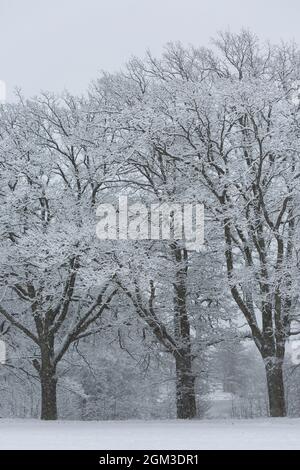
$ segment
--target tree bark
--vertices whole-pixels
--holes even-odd
[[[195,390],[195,376],[193,372],[192,361],[192,352],[191,331],[187,305],[187,265],[188,254],[185,249],[181,249],[175,242],[172,247],[175,256],[176,264],[176,280],[174,284],[174,328],[176,341],[179,346],[175,359],[176,363],[176,395],[177,419],[190,419],[195,417],[197,413]]]
[[[269,411],[271,417],[286,417],[285,393],[284,389],[283,368],[283,364],[281,360],[274,358],[274,360],[265,361],[265,368],[266,372],[268,393],[269,403]]]
[[[57,379],[55,375],[55,368],[51,367],[42,368],[40,376],[41,380],[41,420],[57,420],[57,396],[56,391],[57,383]]]
[[[195,377],[192,371],[192,367],[191,359],[190,357],[186,358],[176,358],[176,397],[177,419],[193,419],[196,415],[196,408],[195,385]]]
[[[35,365],[36,369],[39,371],[41,387],[41,420],[56,420],[58,415],[57,410],[57,386],[56,365],[54,362],[54,338],[52,337],[47,339],[49,340],[43,342],[41,348],[41,361],[39,365]]]

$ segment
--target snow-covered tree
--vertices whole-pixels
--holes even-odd
[[[71,344],[96,330],[116,291],[111,284],[112,274],[109,262],[109,257],[97,239],[95,233],[94,201],[104,179],[105,162],[101,159],[100,140],[93,139],[91,153],[87,151],[86,135],[90,125],[89,116],[84,110],[84,104],[68,95],[61,99],[46,95],[39,99],[25,103],[20,99],[19,104],[3,107],[1,115],[1,206],[1,300],[0,313],[13,328],[17,329],[33,342],[36,349],[36,357],[31,361],[41,382],[41,419],[57,419],[56,388],[59,375],[58,366]]]
[[[136,122],[148,122],[147,133],[140,134],[145,147],[149,141],[159,153],[162,161],[170,161],[183,172],[194,193],[205,200],[207,210],[214,222],[218,222],[223,232],[223,246],[229,289],[237,306],[246,319],[256,345],[264,361],[267,377],[270,411],[271,416],[285,416],[285,407],[283,374],[282,370],[286,343],[289,336],[298,333],[291,328],[297,317],[299,278],[298,250],[299,246],[299,148],[298,144],[299,114],[298,98],[299,74],[299,51],[293,46],[269,47],[261,50],[255,36],[244,30],[239,35],[221,34],[216,42],[220,55],[207,50],[184,49],[181,45],[170,45],[161,61],[149,57],[141,67],[151,82],[148,99],[143,99],[143,106],[137,106]]]

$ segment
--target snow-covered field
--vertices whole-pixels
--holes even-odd
[[[71,421],[43,422],[32,420],[12,420],[0,419],[0,449],[99,449],[130,449],[165,449],[169,450],[186,449],[300,449],[300,419],[236,420],[212,420],[187,422],[179,421],[135,421],[77,422]]]

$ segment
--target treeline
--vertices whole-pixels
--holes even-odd
[[[8,345],[8,361],[1,368],[3,403],[8,404],[11,397],[11,416],[39,416],[47,420],[59,417],[110,419],[174,417],[185,419],[207,416],[211,405],[210,394],[219,388],[232,395],[232,413],[236,416],[282,416],[299,413],[297,361],[285,354],[290,338],[297,337],[299,318],[299,148],[300,115],[299,110],[300,54],[295,44],[263,45],[247,30],[238,34],[220,33],[212,49],[169,44],[159,59],[147,53],[144,60],[133,58],[119,74],[104,74],[92,84],[85,97],[44,93],[28,101],[20,94],[16,103],[0,105],[0,164],[1,172],[0,313],[5,325],[2,334]],[[187,242],[174,236],[174,211],[169,211],[170,239],[140,240],[101,240],[96,236],[97,210],[101,204],[114,204],[121,194],[136,204],[129,209],[138,235],[143,220],[139,203],[150,205],[197,203],[205,206],[205,241],[199,250],[193,250]]]

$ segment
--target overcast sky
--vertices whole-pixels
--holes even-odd
[[[60,91],[66,88],[75,93],[80,93],[84,91],[91,79],[96,77],[102,69],[113,71],[118,70],[131,55],[142,55],[148,47],[156,54],[160,53],[165,43],[171,40],[178,40],[196,45],[206,45],[217,30],[226,29],[237,31],[242,27],[250,28],[262,38],[274,41],[293,39],[300,43],[300,0],[90,0],[0,0],[0,79],[5,80],[8,93],[8,100],[12,98],[13,91],[16,86],[21,87],[26,96],[35,94],[42,90]]]

